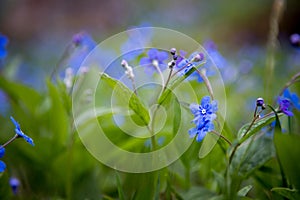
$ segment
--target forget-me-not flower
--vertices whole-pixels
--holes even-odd
[[[27,142],[33,146],[34,146],[33,140],[28,136],[22,132],[22,131],[18,122],[11,116],[10,118],[11,120],[15,126],[15,133],[19,136],[17,137],[21,137]]]
[[[148,57],[145,57],[141,58],[140,63],[145,69],[145,73],[150,74],[148,75],[153,75],[154,72],[157,72],[165,70],[167,67],[167,63],[166,65],[165,60],[167,60],[169,56],[169,54],[168,53],[164,51],[160,51],[154,48],[148,51]]]
[[[207,132],[214,130],[214,126],[213,121],[216,117],[216,113],[218,109],[217,102],[216,100],[211,100],[209,96],[206,96],[202,98],[201,103],[200,105],[196,104],[192,104],[190,105],[190,109],[193,115],[194,115],[194,119],[191,121],[197,126],[189,130],[189,134],[191,138],[195,137],[196,135],[196,141],[200,142],[201,141],[202,141],[205,136]]]

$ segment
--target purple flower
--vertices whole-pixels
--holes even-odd
[[[17,137],[22,137],[24,140],[33,146],[34,146],[33,140],[28,136],[22,132],[22,131],[18,122],[11,116],[10,118],[13,123],[15,126],[15,133],[19,136]]]
[[[278,98],[279,110],[288,116],[293,116],[292,109],[295,108],[298,110],[300,110],[300,105],[299,98],[296,93],[292,93],[287,89],[285,89],[283,93],[283,96],[281,96]]]
[[[2,161],[0,159],[0,173],[2,173],[6,168],[6,164]],[[4,149],[1,145],[0,147],[0,158],[2,158],[4,156],[5,152],[5,147]]]
[[[290,103],[289,99],[282,97],[280,97],[278,98],[279,110],[288,116],[293,116],[293,113],[289,110],[291,110],[291,101]]]
[[[9,183],[13,192],[14,196],[15,195],[18,193],[18,189],[20,185],[20,183],[19,179],[15,178],[16,177],[12,177],[9,179]]]
[[[190,105],[190,109],[193,115],[194,115],[194,119],[191,121],[197,126],[189,130],[189,134],[192,139],[196,136],[196,141],[200,142],[201,141],[202,141],[205,136],[207,132],[214,130],[214,126],[213,121],[216,117],[216,113],[218,109],[217,102],[218,101],[213,100],[212,102],[209,96],[206,96],[202,98],[201,103],[200,105],[196,104],[192,104]]]
[[[296,33],[294,35],[293,33],[290,37],[290,41],[292,45],[296,46],[300,46],[300,35]]]
[[[145,57],[141,58],[140,63],[144,68],[145,66],[145,73],[149,74],[150,75],[154,75],[152,74],[156,71],[157,72],[165,70],[167,68],[167,64],[165,62],[166,58],[167,60],[169,56],[167,52],[156,50],[158,49],[153,48],[148,51],[148,57]]]
[[[8,38],[5,36],[1,34],[0,35],[0,60],[6,57],[7,54],[6,47],[8,43]]]

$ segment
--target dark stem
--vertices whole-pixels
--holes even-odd
[[[162,94],[166,89],[168,84],[171,78],[173,70],[173,66],[170,70],[167,80],[163,89]]]

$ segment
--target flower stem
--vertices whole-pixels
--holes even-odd
[[[4,144],[0,146],[3,148],[12,142],[17,138],[18,138],[19,135],[17,134],[15,134],[14,137],[13,137]]]
[[[168,77],[163,89],[162,94],[166,89],[168,84],[171,78],[173,70],[173,66],[170,70]]]
[[[291,81],[288,81],[282,89],[280,93],[279,92],[279,96],[282,96],[284,92],[284,90],[291,86],[293,84],[299,80],[296,79],[300,78],[300,72],[299,72],[293,76],[290,80]]]
[[[214,130],[211,131],[211,132],[216,135],[220,137],[231,146],[232,144],[226,137],[222,135],[218,132]]]
[[[200,75],[204,82],[209,93],[211,98],[212,98],[213,101],[214,99],[214,97],[212,87],[209,80],[205,74],[200,70],[196,68],[197,73]]]

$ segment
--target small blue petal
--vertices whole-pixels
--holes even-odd
[[[0,173],[4,172],[6,168],[6,164],[4,162],[0,160]]]
[[[5,148],[4,148],[0,146],[0,158],[2,158],[4,156],[5,152]]]
[[[27,142],[33,146],[34,146],[33,140],[28,136],[22,132],[22,131],[18,122],[11,116],[10,118],[11,120],[14,124],[16,128],[15,129],[15,133],[20,137],[21,137]]]
[[[10,118],[13,123],[14,124],[16,128],[20,130],[20,126],[18,122],[11,116]]]

